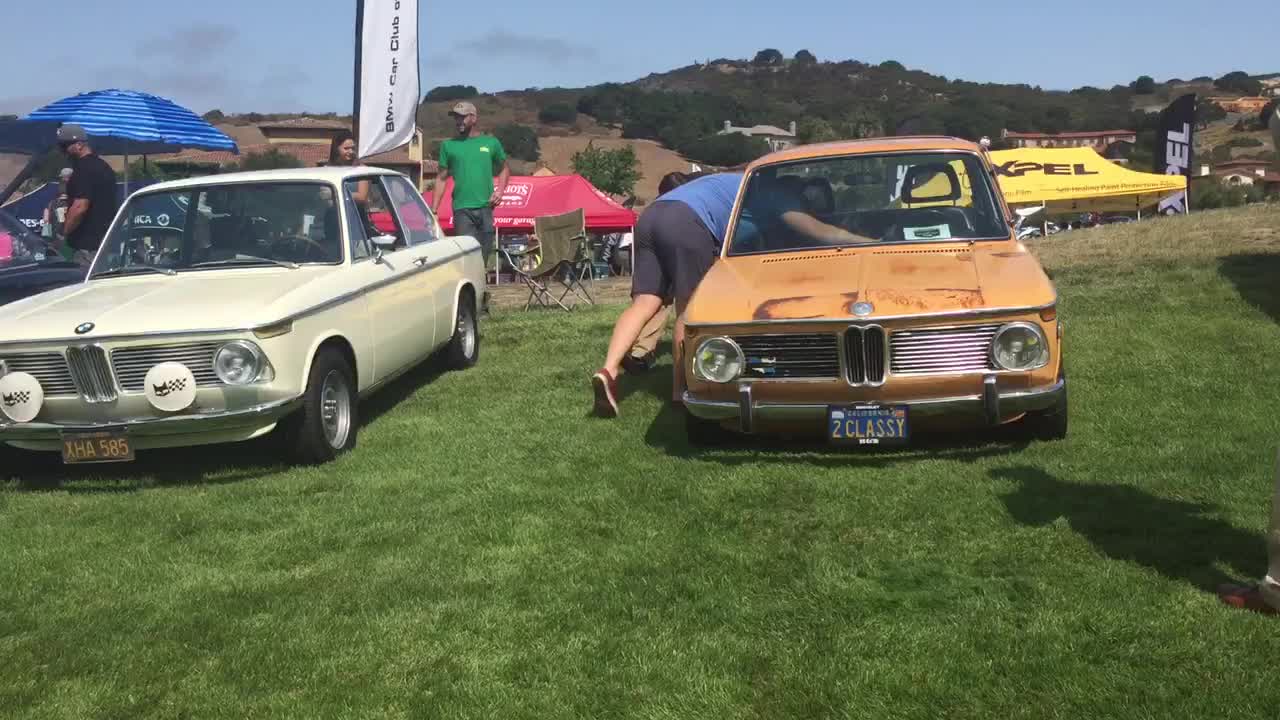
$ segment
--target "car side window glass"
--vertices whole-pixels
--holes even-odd
[[[430,211],[421,195],[406,178],[399,176],[383,176],[392,201],[409,237],[409,245],[418,245],[436,240],[435,224]]]
[[[345,194],[357,208],[357,215],[367,237],[388,235],[396,238],[392,251],[407,248],[407,242],[393,211],[393,206],[380,182],[376,178],[351,179],[345,182]]]
[[[361,213],[348,187],[343,194],[344,210],[346,214],[346,224],[350,247],[351,256],[353,262],[366,259],[372,255],[369,239]]]

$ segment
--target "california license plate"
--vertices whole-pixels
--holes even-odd
[[[831,443],[870,446],[897,446],[907,444],[909,437],[909,415],[907,406],[855,405],[851,406],[832,406],[828,408],[828,439]]]
[[[135,457],[133,448],[126,434],[122,431],[103,431],[105,432],[65,434],[62,437],[62,454],[64,463],[71,464],[121,462],[133,461]]]

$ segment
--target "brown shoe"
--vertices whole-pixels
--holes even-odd
[[[1218,587],[1218,596],[1226,604],[1235,608],[1248,610],[1267,615],[1278,615],[1280,611],[1268,604],[1262,597],[1257,586],[1243,586],[1227,584]]]
[[[612,418],[617,417],[619,411],[617,401],[617,394],[616,379],[607,370],[602,368],[592,376],[592,384],[595,398],[593,411],[596,416],[604,418]]]

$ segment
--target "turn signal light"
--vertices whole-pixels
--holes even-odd
[[[1041,310],[1039,314],[1040,319],[1045,322],[1052,322],[1057,318],[1056,305],[1055,307],[1051,307]]]

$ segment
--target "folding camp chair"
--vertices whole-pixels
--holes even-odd
[[[563,214],[536,218],[534,224],[538,245],[522,253],[502,251],[518,276],[531,291],[525,307],[527,311],[535,302],[549,308],[553,303],[566,311],[572,309],[563,301],[571,293],[580,298],[594,304],[588,288],[583,282],[592,276],[591,258],[587,246],[584,211],[580,209]],[[526,265],[514,259],[533,252],[540,252],[540,262],[530,270],[522,270]],[[559,282],[563,289],[558,298],[552,293],[552,282]]]

